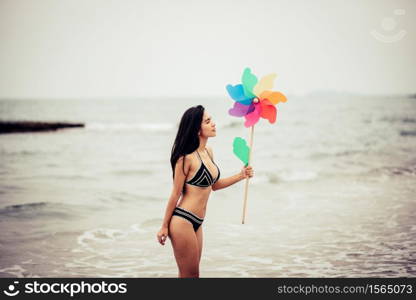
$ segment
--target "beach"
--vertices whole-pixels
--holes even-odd
[[[288,97],[288,103],[279,103],[276,124],[261,120],[254,130],[252,166],[256,174],[250,181],[245,225],[241,224],[244,182],[211,193],[203,226],[204,240],[200,270],[200,277],[416,277],[416,99],[405,96],[371,96],[347,94],[311,94]],[[122,99],[0,99],[0,121],[22,120],[84,123],[86,127],[62,129],[58,131],[0,134],[0,277],[177,277],[177,268],[169,239],[163,247],[157,242],[156,234],[160,227],[172,186],[172,175],[169,161],[171,148],[182,113],[190,106],[202,104],[212,116],[217,125],[217,136],[207,142],[214,149],[214,159],[221,171],[221,178],[232,176],[241,170],[242,164],[232,153],[232,140],[238,136],[248,139],[249,130],[244,127],[242,119],[229,116],[227,112],[233,101],[225,97],[205,98]]]

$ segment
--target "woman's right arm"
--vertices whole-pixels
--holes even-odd
[[[166,238],[165,235],[163,240],[162,235],[167,234],[167,230],[174,210],[181,195],[183,189],[183,185],[185,184],[186,175],[189,171],[190,165],[190,159],[186,157],[184,165],[183,164],[183,156],[178,159],[178,160],[175,166],[175,173],[171,195],[170,195],[165,212],[164,218],[162,224],[161,229],[158,234],[158,238],[159,242],[163,245]]]

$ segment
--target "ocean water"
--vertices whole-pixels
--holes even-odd
[[[263,120],[255,127],[252,163],[256,175],[250,180],[246,224],[241,224],[244,181],[211,194],[203,226],[204,240],[200,277],[416,277],[416,99],[401,97],[334,95],[290,97],[287,103],[278,104],[277,123],[272,125]],[[217,136],[209,140],[223,178],[239,172],[242,166],[232,153],[232,141],[237,135],[248,139],[248,132],[241,119],[228,116],[227,111],[233,102],[226,98],[151,98],[147,99],[31,100],[0,100],[0,120],[72,121],[86,123],[85,128],[64,129],[53,132],[20,133],[0,135],[0,277],[177,277],[177,268],[170,242],[162,246],[156,240],[172,185],[169,156],[178,123],[183,112],[192,105],[203,104],[217,124]]]

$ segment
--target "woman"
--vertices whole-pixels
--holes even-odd
[[[220,179],[220,170],[214,162],[214,156],[211,147],[207,146],[208,138],[217,136],[215,124],[211,117],[205,110],[203,106],[199,105],[187,110],[182,116],[172,150],[170,159],[173,175],[173,188],[166,209],[165,214],[161,228],[157,234],[157,238],[160,244],[164,246],[167,236],[170,238],[179,271],[178,277],[199,277],[199,267],[202,250],[203,235],[202,226],[206,210],[207,203],[211,190],[223,189],[248,177],[252,177],[254,173],[250,166],[242,168],[241,172],[229,177]],[[177,200],[183,195],[179,204]]]

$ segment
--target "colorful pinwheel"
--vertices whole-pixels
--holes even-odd
[[[235,137],[233,144],[233,152],[247,167],[250,163],[252,150],[254,126],[260,118],[268,119],[270,123],[274,123],[276,120],[277,109],[275,105],[280,102],[286,102],[287,98],[282,93],[275,91],[271,91],[276,74],[271,74],[264,76],[259,82],[256,76],[252,74],[250,68],[245,68],[241,79],[242,83],[234,86],[230,85],[226,86],[228,93],[235,102],[233,108],[229,109],[229,114],[238,117],[245,117],[245,127],[250,127],[250,132],[249,147],[243,138]],[[244,224],[246,208],[248,187],[249,178],[247,178],[245,185],[242,224]]]
[[[256,76],[252,74],[250,68],[245,68],[241,79],[242,83],[234,86],[230,85],[230,84],[226,86],[228,93],[235,102],[233,108],[229,109],[229,114],[236,117],[245,117],[246,120],[244,124],[247,128],[256,124],[260,118],[268,119],[270,123],[274,123],[276,120],[277,109],[275,105],[280,102],[286,102],[287,100],[283,94],[277,91],[271,91],[276,74],[271,74],[264,76],[259,82]]]

